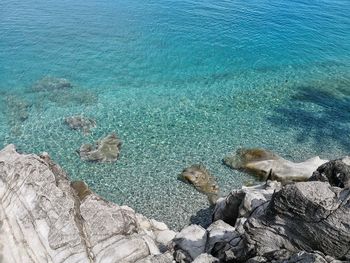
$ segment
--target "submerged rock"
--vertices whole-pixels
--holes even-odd
[[[35,91],[57,91],[62,90],[69,89],[73,87],[72,85],[67,79],[63,78],[59,78],[48,76],[45,77],[38,81],[32,86],[32,90]]]
[[[92,194],[92,191],[91,191],[86,183],[82,181],[73,181],[72,183],[71,181],[71,186],[75,191],[77,195],[81,201],[86,197],[91,194]]]
[[[22,123],[28,119],[29,117],[29,111],[32,105],[29,101],[24,98],[20,96],[14,95],[8,95],[4,97],[4,106],[5,104],[4,112],[7,118],[9,127],[10,127],[12,133],[16,135],[20,135],[21,133]]]
[[[286,183],[293,181],[305,181],[310,178],[314,171],[321,165],[327,162],[329,160],[322,160],[317,156],[300,163],[295,163],[287,160],[269,151],[261,149],[238,149],[236,154],[230,155],[224,158],[224,163],[231,168],[244,171],[254,175],[264,180],[270,179],[271,180],[275,180]]]
[[[91,129],[96,127],[96,122],[94,119],[82,116],[73,116],[71,117],[67,117],[65,120],[65,122],[70,128],[74,130],[78,130],[82,131],[85,135],[89,134]]]
[[[215,204],[218,198],[219,191],[219,187],[214,178],[206,168],[202,165],[197,165],[197,164],[189,167],[183,170],[181,174],[179,175],[179,179],[192,185],[200,192],[206,194],[210,203],[211,204]]]
[[[1,262],[5,263],[20,262],[31,262],[35,263],[48,262],[102,262],[121,262],[125,263],[142,262],[149,262],[148,259],[160,259],[150,262],[172,262],[172,257],[168,252],[161,254],[152,228],[145,229],[141,226],[152,222],[144,216],[141,223],[139,217],[131,208],[114,204],[105,200],[91,191],[84,182],[70,182],[63,170],[51,160],[47,153],[40,157],[32,154],[18,154],[12,144],[0,151],[0,217],[1,221],[0,236],[1,244],[0,248]],[[158,228],[167,229],[165,225],[158,224]]]
[[[81,159],[86,161],[105,162],[114,162],[118,159],[122,142],[120,141],[115,133],[112,133],[97,141],[95,148],[93,145],[89,144],[83,144],[80,148],[79,152]]]

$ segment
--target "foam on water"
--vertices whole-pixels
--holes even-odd
[[[264,147],[296,161],[318,155],[324,158],[333,158],[349,153],[350,99],[350,20],[347,15],[350,10],[348,1],[323,1],[311,4],[306,1],[291,1],[287,3],[252,1],[223,1],[218,3],[211,1],[150,1],[146,4],[141,1],[65,1],[12,1],[0,2],[0,122],[0,145],[15,143],[21,151],[39,153],[46,150],[74,179],[83,179],[102,196],[119,204],[127,204],[143,214],[164,221],[177,228],[192,221],[198,221],[208,206],[206,197],[187,185],[177,180],[177,176],[185,167],[195,163],[204,163],[216,177],[223,194],[251,179],[248,175],[233,171],[222,165],[222,157],[240,147]],[[81,161],[76,151],[84,143],[91,143],[115,130],[123,142],[120,160],[115,164],[95,164]],[[74,84],[73,89],[59,92],[33,92],[30,86],[46,75],[68,78]],[[97,119],[97,128],[88,136],[69,129],[64,123],[65,117],[80,114]],[[18,100],[30,104],[25,109],[29,114],[26,120],[20,119]]]

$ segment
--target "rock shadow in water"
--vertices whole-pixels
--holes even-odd
[[[210,207],[203,209],[199,210],[196,214],[191,216],[190,220],[191,224],[196,224],[202,226],[203,228],[207,228],[212,222],[212,215],[214,210],[214,206],[210,206]]]
[[[303,143],[311,139],[315,145],[322,150],[326,149],[335,142],[345,150],[350,152],[350,141],[347,137],[349,133],[350,127],[350,80],[348,81],[343,81],[334,87],[302,86],[298,88],[298,92],[292,97],[292,101],[286,105],[275,109],[275,114],[268,119],[272,124],[285,130],[292,129],[297,131],[297,140]]]

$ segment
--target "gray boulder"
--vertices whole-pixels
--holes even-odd
[[[181,230],[181,232],[177,234],[173,240],[173,245],[176,252],[176,258],[178,262],[191,262],[195,259],[201,254],[205,252],[207,239],[207,231],[200,226],[196,225],[191,225]]]
[[[330,161],[320,166],[313,174],[310,178],[309,181],[318,181],[329,182],[331,186],[336,186],[342,188],[349,188],[350,186],[350,158],[346,156],[346,158],[335,160]]]
[[[263,212],[270,200],[274,192],[281,190],[281,183],[274,181],[267,181],[265,184],[248,187],[244,187],[244,186],[240,189],[234,190],[224,198],[219,199],[214,210],[213,217],[213,221],[222,220],[232,226],[235,226],[236,220],[239,218],[247,218],[252,212],[256,213]]]

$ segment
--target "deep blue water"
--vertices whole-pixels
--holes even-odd
[[[240,147],[264,147],[297,161],[316,155],[326,158],[333,158],[350,153],[350,2],[345,0],[300,1],[193,1],[133,1],[106,0],[100,1],[2,0],[0,6],[0,146],[14,142],[21,151],[38,153],[46,151],[67,170],[72,179],[83,179],[101,195],[120,204],[126,204],[147,215],[166,222],[175,227],[188,223],[192,214],[207,207],[206,197],[176,179],[177,175],[187,165],[203,162],[217,178],[223,194],[251,178],[222,166],[221,158]],[[81,162],[75,151],[82,143],[91,142],[111,132],[115,130],[124,142],[120,160],[115,164],[94,164]],[[30,88],[35,82],[48,75],[68,79],[74,86],[72,91],[63,94],[37,93]],[[64,118],[75,114],[82,114],[97,119],[97,128],[88,136],[68,129],[63,122]],[[20,120],[17,100],[28,103],[29,107],[24,110],[28,115],[27,120]]]

